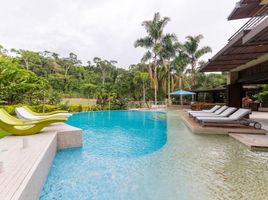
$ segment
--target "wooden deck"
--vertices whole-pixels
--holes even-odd
[[[255,151],[268,151],[268,135],[266,134],[268,129],[268,113],[257,113],[257,112],[252,114],[251,118],[252,118],[258,121],[263,124],[263,129],[259,130],[252,127],[242,126],[232,127],[228,126],[214,127],[203,127],[201,126],[191,118],[190,119],[188,115],[189,114],[185,113],[182,114],[182,118],[187,127],[194,133],[199,134],[221,134],[228,135],[238,141],[244,144],[252,150]]]
[[[50,167],[59,145],[60,145],[60,148],[66,148],[68,144],[71,147],[79,146],[80,139],[71,140],[71,142],[66,142],[66,139],[78,136],[78,129],[64,124],[57,124],[49,127],[39,134],[35,135],[19,137],[17,136],[10,136],[0,140],[0,200],[32,200],[37,199],[45,181]],[[58,131],[66,136],[64,139],[62,134],[59,139]],[[82,133],[80,129],[80,137],[82,140]],[[71,133],[73,129],[74,134]]]
[[[265,135],[267,131],[263,129],[259,130],[260,129],[255,129],[252,127],[236,125],[234,126],[224,126],[226,125],[221,126],[217,126],[213,127],[210,126],[202,127],[199,123],[195,122],[191,117],[190,119],[186,113],[185,112],[182,116],[182,119],[186,125],[193,133],[200,134],[220,134],[227,135],[231,133],[251,134],[264,135]]]

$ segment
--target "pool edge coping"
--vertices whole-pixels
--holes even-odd
[[[3,196],[3,200],[35,200],[39,198],[40,194],[45,183],[51,167],[55,156],[57,152],[57,150],[71,148],[77,148],[82,147],[82,130],[78,128],[68,125],[69,124],[58,123],[47,128],[43,131],[37,135],[26,136],[32,139],[37,139],[42,133],[43,137],[45,135],[46,144],[39,148],[42,148],[35,159],[27,165],[31,165],[29,170],[25,174],[21,173],[21,178],[22,180],[17,187],[11,188],[11,195]],[[6,139],[9,137],[14,137],[11,139],[19,140],[23,137],[8,136]],[[17,178],[12,176],[12,180],[13,179]],[[6,175],[11,175],[6,173]],[[4,186],[4,188],[9,185]],[[12,157],[12,155],[9,156]]]

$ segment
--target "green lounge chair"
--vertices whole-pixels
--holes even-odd
[[[23,106],[25,107],[18,107],[15,109],[16,115],[17,113],[18,118],[26,120],[37,120],[49,118],[54,117],[60,117],[67,118],[71,116],[72,116],[72,114],[64,111],[59,111],[47,113],[37,113],[28,108],[29,107]]]
[[[39,113],[35,112],[27,106],[23,106],[22,108],[24,109],[34,116],[45,117],[66,117],[66,118],[71,116],[72,114],[67,111],[63,110],[51,111],[53,112]]]
[[[8,114],[4,109],[0,109],[0,129],[13,135],[20,136],[37,134],[38,133],[44,128],[51,124],[60,122],[64,122],[68,119],[65,118],[57,117],[45,119],[31,121],[27,120],[21,120],[14,117]]]
[[[32,114],[38,116],[45,116],[57,114],[68,113],[68,111],[62,110],[55,111],[43,113],[38,113],[33,111],[27,106],[23,106],[24,110],[25,109]]]

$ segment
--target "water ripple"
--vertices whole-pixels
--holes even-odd
[[[45,200],[49,199],[66,200],[70,199],[87,200],[185,200],[252,200],[266,200],[268,196],[268,153],[251,152],[243,145],[226,136],[206,136],[192,134],[179,119],[178,112],[169,112],[166,116],[152,117],[156,113],[146,114],[142,112],[133,118],[133,113],[124,113],[124,119],[130,118],[132,122],[128,127],[135,139],[125,137],[113,138],[128,130],[118,124],[118,117],[110,113],[108,117],[101,113],[101,121],[96,112],[90,116],[83,114],[91,123],[80,120],[81,125],[85,131],[84,136],[84,147],[80,149],[71,149],[57,152],[51,171],[41,195],[40,199]],[[147,130],[160,131],[164,126],[167,131],[165,138],[159,131],[160,137]],[[135,127],[141,127],[146,131],[140,132],[135,132]],[[150,147],[150,142],[158,144],[156,149]],[[102,127],[99,133],[94,132]],[[116,133],[111,132],[113,126]],[[161,137],[165,142],[159,142]],[[137,150],[145,153],[135,153]],[[148,148],[153,150],[148,152]]]

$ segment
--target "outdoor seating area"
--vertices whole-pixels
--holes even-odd
[[[24,107],[17,107],[15,110],[15,111],[17,115],[20,119],[29,120],[37,120],[49,118],[54,117],[60,117],[67,118],[71,116],[72,116],[72,114],[67,112],[67,111],[60,110],[52,112],[46,113],[37,113],[33,111],[28,107],[26,106],[22,106]]]
[[[187,127],[195,134],[214,134],[227,135],[247,146],[250,150],[255,151],[268,151],[267,121],[265,120],[266,114],[257,114],[260,112],[253,112],[249,109],[238,108],[225,106],[219,106],[217,105],[208,110],[196,111],[187,111],[182,114],[182,119]]]
[[[38,113],[34,112],[30,109],[27,107],[19,107],[15,109],[17,114],[18,118],[15,117],[9,114],[6,110],[2,109],[0,109],[0,129],[2,133],[1,134],[20,136],[30,135],[37,134],[43,129],[48,126],[55,123],[64,122],[68,119],[66,118],[72,115],[70,114],[65,111],[57,111],[49,113]]]
[[[252,125],[255,129],[261,129],[262,125],[258,122],[247,117],[251,114],[251,110],[250,109],[236,108],[234,107],[220,106],[217,105],[215,106],[209,110],[197,111],[188,111],[190,117],[191,117],[198,123],[202,126],[222,126],[231,125],[233,126],[237,124],[241,125],[248,126]]]
[[[268,200],[268,0],[262,0],[194,1],[157,0],[153,1],[26,1],[2,1],[0,15],[2,19],[0,39],[0,200],[142,200],[218,199],[231,200]],[[226,17],[234,22],[225,24]]]

